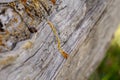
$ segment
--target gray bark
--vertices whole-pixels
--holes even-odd
[[[57,48],[57,44],[52,31],[48,24],[44,21],[39,25],[38,24],[39,29],[34,42],[33,43],[32,48],[28,49],[23,49],[24,44],[28,41],[34,39],[34,34],[32,38],[33,39],[26,40],[18,43],[14,50],[5,53],[1,53],[0,56],[0,80],[87,80],[92,72],[94,71],[104,57],[107,49],[120,20],[120,9],[119,11],[120,5],[120,0],[62,0],[61,4],[59,0],[58,1],[59,5],[53,13],[48,18],[56,27],[60,38],[62,43],[62,47],[69,55],[68,59],[67,60],[62,57]]]

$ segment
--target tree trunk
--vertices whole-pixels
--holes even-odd
[[[57,6],[54,11],[48,18],[54,24],[56,28],[62,43],[62,48],[69,54],[68,59],[64,59],[59,52],[57,48],[57,45],[56,40],[52,31],[48,24],[44,21],[40,24],[38,29],[38,33],[34,42],[33,43],[32,48],[28,49],[24,49],[20,46],[23,46],[28,41],[33,39],[35,35],[34,33],[31,39],[20,42],[19,42],[13,50],[5,53],[1,53],[0,56],[0,80],[87,80],[92,72],[94,71],[104,57],[107,49],[120,20],[120,0],[61,0],[57,0]],[[0,0],[0,3],[3,3],[2,0]],[[13,0],[8,0],[8,2],[11,1]]]

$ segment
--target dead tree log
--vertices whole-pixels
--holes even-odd
[[[120,5],[120,0],[57,0],[57,6],[54,12],[48,18],[56,27],[60,38],[62,43],[62,47],[68,54],[69,52],[69,56],[67,60],[65,59],[60,55],[58,50],[56,41],[49,25],[44,21],[39,25],[38,26],[38,33],[35,40],[32,45],[33,46],[29,49],[25,49],[21,48],[27,41],[32,40],[33,37],[34,39],[34,34],[31,39],[20,42],[19,42],[13,50],[5,53],[1,53],[0,56],[0,80],[87,80],[90,75],[96,68],[104,57],[107,49],[114,33],[117,28],[118,24],[120,20],[120,9],[119,11]],[[6,1],[7,1],[7,0],[0,0],[1,4]],[[9,1],[13,1],[12,0],[8,0],[9,3]]]

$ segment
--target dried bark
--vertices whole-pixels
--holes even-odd
[[[61,0],[57,0],[58,5],[52,14],[48,18],[56,27],[60,38],[62,43],[62,47],[68,54],[69,52],[69,56],[67,60],[63,58],[57,49],[57,44],[52,31],[48,24],[44,21],[40,24],[38,29],[38,33],[34,42],[33,43],[31,48],[27,49],[23,49],[24,44],[28,42],[30,40],[34,39],[35,35],[34,33],[31,39],[23,41],[18,43],[14,50],[5,53],[1,53],[0,56],[0,80],[87,80],[90,75],[96,68],[104,57],[107,49],[114,33],[120,20],[120,10],[119,12],[120,4],[120,0]],[[30,44],[28,47],[31,46]]]

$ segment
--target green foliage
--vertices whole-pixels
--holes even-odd
[[[90,78],[90,80],[120,80],[120,24],[119,27],[115,34],[115,36],[111,43],[110,48],[108,50],[105,58],[102,62],[98,68],[92,75]]]

